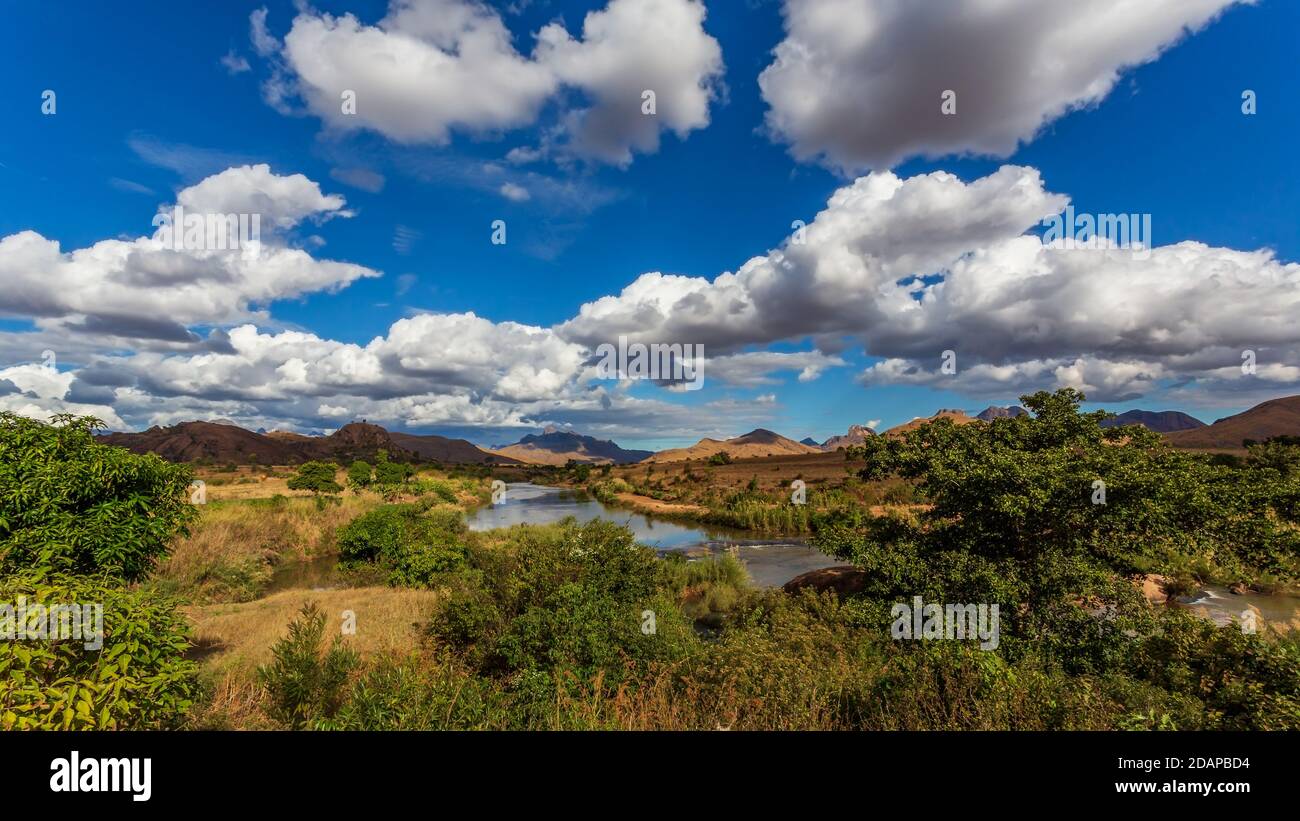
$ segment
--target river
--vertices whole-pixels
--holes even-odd
[[[732,551],[744,562],[755,585],[766,587],[776,587],[807,571],[844,564],[810,547],[802,537],[784,537],[776,539],[759,539],[740,531],[708,525],[688,524],[665,520],[606,505],[593,498],[564,489],[525,483],[511,483],[506,486],[505,502],[480,509],[468,515],[467,520],[471,530],[483,531],[523,524],[549,524],[571,516],[579,522],[603,519],[629,527],[637,541],[662,553],[679,552],[694,556]]]
[[[471,530],[483,531],[523,524],[549,524],[571,516],[579,522],[604,519],[629,527],[637,541],[664,553],[677,551],[694,557],[732,551],[744,562],[755,586],[776,587],[803,573],[844,563],[811,548],[805,539],[797,536],[761,540],[739,530],[665,520],[607,505],[591,497],[565,489],[525,483],[509,483],[506,489],[505,501],[468,514],[467,521]],[[1265,623],[1300,627],[1300,597],[1283,595],[1233,594],[1221,587],[1210,586],[1195,596],[1178,598],[1177,604],[1221,624],[1238,621],[1249,606],[1256,607]],[[265,594],[287,589],[331,587],[336,582],[334,567],[338,557],[329,556],[309,562],[294,563],[277,568]]]

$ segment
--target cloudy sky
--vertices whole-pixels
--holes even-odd
[[[944,407],[977,410],[1044,387],[1079,386],[1096,408],[1184,409],[1209,421],[1300,388],[1300,190],[1294,136],[1300,129],[1294,42],[1300,8],[1286,0],[1077,0],[1066,5],[1028,0],[596,0],[421,0],[183,4],[142,2],[128,15],[89,5],[73,17],[49,3],[9,8],[0,41],[0,107],[0,408],[40,417],[57,412],[94,413],[116,430],[219,417],[256,427],[328,431],[354,419],[497,444],[554,423],[638,447],[665,447],[761,427],[820,440],[855,423],[897,424]],[[600,377],[594,352],[618,340],[704,345],[704,388]],[[236,252],[199,241],[163,243],[157,215],[257,215],[261,242]],[[1141,244],[1043,242],[1046,221],[1068,209],[1077,215],[1132,214],[1151,225]]]

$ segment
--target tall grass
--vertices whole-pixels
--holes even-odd
[[[326,505],[319,509],[312,498],[278,498],[215,502],[205,505],[189,536],[179,539],[169,557],[160,564],[149,583],[167,592],[176,593],[197,602],[233,602],[254,600],[271,580],[275,566],[286,562],[306,560],[336,553],[335,535],[338,528],[382,502],[378,496],[349,494],[338,497],[338,504]]]
[[[684,614],[698,623],[711,627],[720,627],[727,613],[733,610],[750,588],[750,577],[742,562],[731,554],[723,553],[689,561],[679,554],[671,554],[663,559],[663,574],[668,587],[677,593]]]

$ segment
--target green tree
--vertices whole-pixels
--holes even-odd
[[[189,502],[192,473],[188,467],[169,463],[154,454],[142,455],[96,442],[92,432],[103,424],[93,417],[55,416],[52,425],[4,412],[0,417],[0,575],[38,567],[67,573],[104,575],[129,582],[145,577],[157,559],[167,554],[172,538],[185,531],[197,511]]]
[[[381,506],[358,517],[339,530],[337,537],[341,564],[346,567],[357,567],[365,563],[375,563],[387,569],[389,584],[422,587],[430,585],[438,575],[462,566],[467,554],[465,542],[466,526],[459,510],[438,509],[430,510],[419,504],[394,504]]]
[[[356,460],[349,466],[347,476],[349,484],[355,488],[364,488],[370,486],[373,480],[373,469],[368,463],[362,460]]]
[[[333,462],[315,461],[310,461],[301,465],[295,475],[287,481],[287,488],[295,490],[308,490],[315,494],[331,494],[340,492],[342,488],[335,479],[339,466]]]
[[[386,450],[380,449],[376,453],[375,478],[375,484],[388,486],[404,484],[412,473],[410,466],[404,463],[390,461]]]
[[[1160,435],[1139,426],[1101,428],[1107,412],[1080,413],[1081,392],[1067,389],[1020,398],[1033,415],[960,426],[942,418],[899,437],[878,437],[852,449],[855,458],[868,462],[862,478],[902,477],[912,482],[931,507],[919,515],[830,523],[817,535],[822,548],[866,568],[870,595],[891,602],[917,595],[941,602],[1001,602],[1003,632],[1046,640],[1076,631],[1112,634],[1126,626],[1122,618],[1139,604],[1135,588],[1122,576],[1148,572],[1171,572],[1190,566],[1211,567],[1224,576],[1248,577],[1266,574],[1295,579],[1300,538],[1294,528],[1282,525],[1276,511],[1295,489],[1272,467],[1248,472],[1211,464],[1206,457],[1170,448]],[[1101,622],[1075,604],[1083,599],[1112,606],[1120,618]]]

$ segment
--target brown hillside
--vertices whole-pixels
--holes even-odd
[[[832,436],[820,445],[821,450],[832,452],[838,449],[859,445],[876,435],[875,429],[862,425],[853,424],[849,427],[847,433],[843,435]]]
[[[1219,420],[1209,426],[1165,434],[1166,439],[1176,447],[1194,449],[1241,449],[1245,439],[1260,441],[1279,435],[1300,435],[1300,396],[1292,396],[1267,401],[1238,414]]]
[[[390,433],[381,426],[359,422],[347,424],[329,436],[314,437],[283,431],[260,434],[229,424],[194,421],[166,427],[154,427],[140,433],[115,433],[99,436],[101,442],[126,448],[138,453],[155,453],[170,461],[189,462],[201,459],[225,463],[295,464],[310,460],[328,460],[344,463],[357,459],[374,460],[379,450],[385,450],[393,461],[420,459],[462,463],[480,463],[488,460],[491,455],[467,442],[440,437]]]
[[[571,461],[593,464],[626,464],[640,461],[652,455],[650,451],[624,449],[612,441],[598,439],[571,431],[561,431],[553,427],[547,427],[542,434],[525,435],[518,443],[494,449],[493,453],[525,463],[562,466]]]
[[[207,459],[219,462],[247,463],[253,461],[263,464],[288,464],[304,461],[299,448],[290,443],[226,424],[195,421],[164,427],[156,426],[140,433],[110,433],[97,438],[105,444],[120,446],[137,453],[155,453],[169,461],[184,462]]]
[[[888,436],[895,436],[900,435],[942,418],[950,418],[955,424],[962,425],[982,421],[974,417],[969,416],[962,410],[942,409],[929,418],[918,418],[911,421],[886,430],[883,435]]]
[[[820,448],[803,444],[765,429],[757,429],[744,435],[723,441],[706,438],[689,447],[661,451],[651,456],[647,461],[656,462],[669,462],[708,458],[717,453],[725,451],[734,459],[739,459],[813,453],[820,453]]]
[[[464,439],[452,439],[435,435],[418,435],[393,432],[389,434],[394,442],[405,450],[416,454],[424,460],[463,464],[493,462],[500,464],[512,463],[518,461],[505,456],[498,455],[478,447]]]

